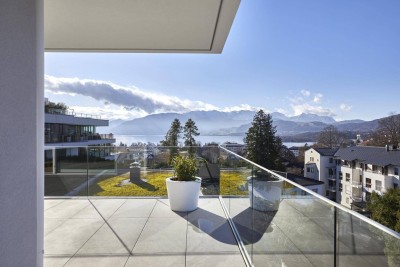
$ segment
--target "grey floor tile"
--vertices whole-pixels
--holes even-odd
[[[68,219],[82,210],[86,207],[90,205],[89,201],[85,199],[69,199],[59,204],[46,210],[44,213],[45,218],[53,218]]]
[[[44,210],[46,210],[55,206],[58,205],[66,200],[67,199],[45,199],[44,202]]]
[[[108,218],[114,214],[127,200],[128,199],[112,199],[106,198],[108,199],[91,199],[91,201],[94,206],[100,213],[102,217],[107,218]]]
[[[187,252],[213,252],[217,251],[224,252],[234,252],[239,251],[235,238],[227,220],[224,218],[199,208],[199,209],[194,212],[188,214],[190,224],[189,225],[187,235]]]
[[[44,222],[44,234],[45,236],[51,232],[56,229],[64,223],[67,219],[48,218],[47,218],[46,218]]]
[[[136,243],[147,221],[147,218],[109,218],[108,223],[113,230],[118,236],[122,241],[127,248],[131,251]]]
[[[87,219],[102,219],[102,218],[98,212],[93,206],[94,205],[90,204],[72,216],[71,218],[78,219],[78,218]]]
[[[112,254],[122,255],[124,254],[129,255],[130,251],[124,245],[117,237],[107,224],[104,224],[83,246],[77,253],[77,255],[96,255],[109,254],[114,255]]]
[[[45,256],[43,260],[43,266],[46,267],[63,267],[65,264],[70,258],[71,257],[47,257]]]
[[[293,242],[298,249],[304,253],[309,252],[326,254],[333,253],[334,247],[334,241],[331,235],[325,231],[318,225],[309,219],[304,217],[300,217],[298,218],[294,217],[289,219],[284,217],[274,217],[272,222]]]
[[[119,256],[109,255],[107,256],[91,256],[85,257],[77,256],[70,259],[64,267],[124,267],[125,264],[128,258],[128,256]]]
[[[169,202],[168,199],[158,199],[156,204],[150,216],[150,217],[159,218],[176,218],[180,217],[185,218],[187,217],[187,212],[180,212],[172,211],[170,208]]]
[[[167,253],[171,252],[176,253],[180,253],[185,252],[186,248],[186,241],[187,221],[182,218],[149,218],[141,235],[133,250],[133,254],[138,254]]]
[[[227,267],[225,266],[233,267],[244,267],[246,266],[242,257],[240,253],[235,253],[229,254],[226,253],[222,254],[207,254],[191,255],[187,255],[186,258],[186,267],[206,267],[210,266],[217,267]],[[262,266],[264,265],[259,265]]]
[[[104,224],[104,221],[95,219],[67,219],[61,226],[54,230],[46,236],[44,241],[45,247],[45,255],[71,255],[75,254],[84,243]]]
[[[222,208],[219,198],[199,198],[199,208],[201,208],[202,209],[225,218],[225,215]],[[188,213],[191,214],[196,213],[196,209],[195,211]]]
[[[125,267],[140,267],[144,266],[159,267],[185,267],[185,255],[162,255],[140,256],[136,256],[136,255],[130,257]]]
[[[140,217],[145,218],[149,217],[155,205],[157,200],[155,199],[129,199],[111,216],[114,217],[119,217],[117,218],[126,217],[124,218],[131,217],[136,218]]]
[[[253,265],[256,266],[279,267],[315,267],[311,263],[304,255],[300,254],[253,254],[252,257]],[[316,265],[319,266],[327,266],[323,264],[324,265]]]

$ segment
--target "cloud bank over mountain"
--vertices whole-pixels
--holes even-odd
[[[101,102],[103,106],[99,107],[87,107],[73,106],[74,110],[81,112],[90,111],[97,112],[101,114],[110,113],[108,117],[113,118],[141,117],[150,114],[172,112],[182,113],[195,110],[204,111],[216,110],[221,111],[256,110],[260,107],[255,107],[245,104],[234,106],[221,108],[205,102],[184,99],[174,96],[169,96],[158,93],[148,92],[142,89],[132,86],[121,86],[111,82],[98,80],[71,78],[62,78],[46,75],[45,78],[45,91],[49,93],[60,94],[79,95],[89,97]],[[110,105],[118,106],[117,110],[109,108]]]

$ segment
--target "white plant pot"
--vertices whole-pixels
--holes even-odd
[[[251,208],[260,211],[276,211],[278,210],[281,199],[283,184],[283,180],[271,181],[265,181],[253,179],[250,177],[248,177],[248,187],[250,203]]]
[[[201,183],[201,178],[197,176],[195,181],[174,181],[170,179],[174,177],[166,178],[166,183],[169,201],[171,210],[175,211],[184,212],[192,211],[197,209]]]

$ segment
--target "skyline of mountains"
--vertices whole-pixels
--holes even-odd
[[[164,135],[170,127],[171,123],[175,118],[179,119],[182,125],[190,118],[195,121],[201,135],[242,135],[244,136],[250,126],[256,111],[243,110],[243,111],[222,112],[220,111],[193,111],[185,113],[166,113],[154,114],[139,118],[126,121],[122,120],[111,120],[108,127],[98,127],[98,133],[108,133],[130,135]],[[319,132],[329,125],[333,125],[340,131],[348,131],[364,133],[373,131],[377,128],[379,119],[370,121],[356,120],[342,121],[338,122],[333,118],[329,116],[321,116],[314,114],[303,114],[290,117],[278,112],[270,113],[273,119],[273,123],[277,128],[277,134],[281,136],[292,136],[309,132]]]

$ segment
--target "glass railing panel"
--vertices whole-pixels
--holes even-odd
[[[390,266],[388,267],[400,266],[400,239],[394,235],[388,233],[380,228],[379,224],[374,225],[362,219],[343,210],[339,210],[338,223],[338,261],[340,266]]]
[[[221,175],[219,147],[176,147],[154,146],[132,146],[128,147],[88,147],[89,156],[88,159],[88,185],[89,183],[88,196],[95,196],[130,197],[164,197],[167,195],[165,179],[174,175],[171,161],[174,156],[179,154],[186,156],[193,155],[197,160],[198,170],[198,174],[202,179],[202,189],[201,194],[205,196],[219,196],[220,186],[219,184]],[[103,150],[107,150],[105,154]]]
[[[59,197],[64,196],[72,196],[87,195],[87,182],[88,176],[87,153],[87,149],[84,147],[55,147],[53,148],[46,148],[44,152],[45,164],[44,168],[45,170],[44,184],[45,188],[45,196],[55,196]]]

